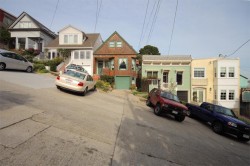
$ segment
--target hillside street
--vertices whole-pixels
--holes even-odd
[[[139,98],[124,90],[114,90],[108,93],[98,91],[90,92],[85,96],[82,96],[71,93],[58,90],[54,85],[55,77],[47,74],[31,74],[23,72],[11,71],[0,71],[0,166],[17,165],[33,166],[38,165],[111,165],[204,165],[239,165],[244,166],[250,165],[250,142],[246,143],[242,143],[232,136],[218,135],[214,133],[208,125],[196,120],[187,117],[181,124],[172,118],[167,116],[159,117],[154,115],[152,108],[147,107]]]

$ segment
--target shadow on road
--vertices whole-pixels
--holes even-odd
[[[12,107],[18,106],[21,105],[25,105],[27,103],[32,102],[32,99],[30,95],[26,94],[22,94],[10,91],[0,91],[0,111],[3,111]]]

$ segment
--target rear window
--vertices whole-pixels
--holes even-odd
[[[12,58],[14,58],[12,54],[7,52],[3,52],[5,53],[0,53],[3,57]]]
[[[70,70],[68,70],[68,72],[67,70],[65,74],[73,77],[78,78],[83,80],[86,76],[85,74],[77,72]]]

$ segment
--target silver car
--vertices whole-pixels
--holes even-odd
[[[58,76],[55,83],[58,89],[63,89],[71,91],[80,93],[83,95],[84,95],[90,90],[95,90],[96,88],[96,83],[91,76],[91,75],[88,74],[83,72],[72,70],[67,70],[66,72]]]
[[[28,72],[32,72],[33,68],[33,64],[23,57],[13,52],[8,51],[6,50],[0,49],[0,70],[8,69],[25,70]]]

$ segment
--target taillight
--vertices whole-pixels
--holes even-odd
[[[83,86],[85,84],[83,82],[79,82],[78,85],[79,86]]]
[[[57,76],[57,80],[60,80],[60,76]]]

